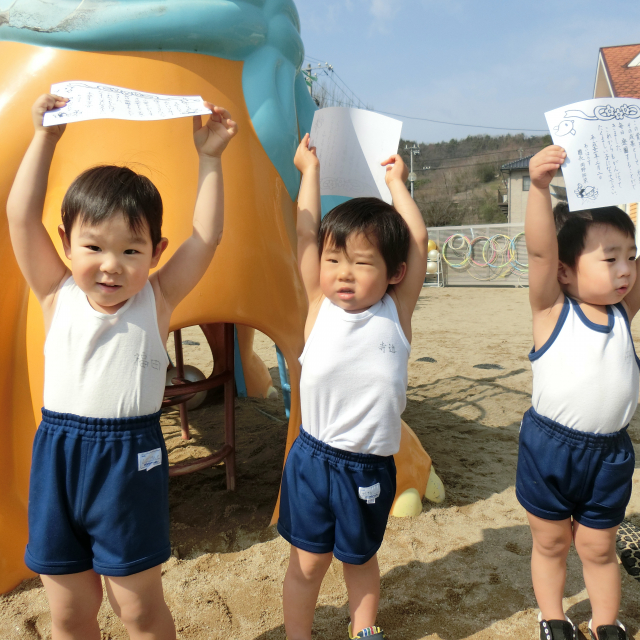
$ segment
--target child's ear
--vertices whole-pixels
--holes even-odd
[[[63,224],[58,225],[58,232],[62,241],[64,252],[67,259],[71,259],[70,252],[71,254],[70,239],[67,235]]]
[[[388,284],[397,284],[401,282],[405,276],[407,269],[407,265],[404,261],[399,267],[395,275],[391,278],[389,280]]]
[[[558,267],[558,274],[557,278],[559,283],[565,285],[570,284],[571,276],[571,272],[569,267],[560,261],[559,260]]]
[[[152,259],[151,263],[150,268],[153,268],[157,266],[163,253],[166,249],[169,243],[168,238],[162,237],[160,241],[156,246]]]

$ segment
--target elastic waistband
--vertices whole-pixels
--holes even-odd
[[[104,434],[114,434],[127,432],[147,430],[158,426],[161,410],[155,413],[142,416],[115,418],[97,418],[80,416],[68,413],[60,413],[42,408],[42,420],[41,427],[45,426],[87,433]]]
[[[525,420],[528,415],[536,425],[548,435],[555,438],[560,441],[573,446],[578,446],[587,449],[602,449],[614,445],[620,440],[627,437],[628,424],[617,432],[602,434],[598,434],[589,432],[585,432],[570,428],[563,425],[537,413],[532,406],[525,414]]]
[[[331,459],[345,461],[365,465],[371,465],[378,466],[388,461],[390,457],[392,460],[394,456],[381,456],[373,454],[367,454],[347,451],[333,447],[313,437],[301,426],[298,438],[302,446],[314,452],[319,453]]]

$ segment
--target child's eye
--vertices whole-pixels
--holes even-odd
[[[100,251],[100,247],[94,245],[90,245],[85,248],[87,248],[91,251],[97,252]]]
[[[124,251],[125,255],[133,255],[139,253],[138,251],[133,249],[129,249]]]
[[[606,262],[613,263],[615,262],[615,258],[608,258],[610,259],[605,259]]]

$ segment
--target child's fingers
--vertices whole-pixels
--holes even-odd
[[[196,115],[195,117],[194,115],[192,120],[193,126],[193,132],[195,133],[201,129],[202,127],[202,120],[200,115]]]
[[[216,113],[220,115],[222,119],[232,120],[232,118],[230,112],[223,107],[217,106],[215,106],[214,109]]]
[[[230,119],[226,119],[226,127],[228,132],[232,137],[235,136],[238,130],[238,126],[236,122]]]
[[[381,162],[381,166],[385,166],[390,164],[394,164],[399,156],[396,154],[391,156],[385,160]],[[392,167],[387,167],[390,168]]]

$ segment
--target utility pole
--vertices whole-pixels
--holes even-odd
[[[413,169],[413,161],[414,155],[420,154],[420,148],[414,144],[414,145],[410,147],[406,144],[404,149],[410,151],[410,172],[408,178],[410,182],[410,189],[411,197],[414,198],[414,183],[416,179],[416,175]]]
[[[312,67],[310,63],[309,63],[306,68],[302,68],[301,71],[305,79],[306,85],[307,83],[309,93],[312,94],[312,89],[313,83],[318,81],[318,76],[316,72],[325,70],[328,71],[333,71],[333,65],[326,63],[318,63],[316,67]],[[313,72],[316,71],[315,75]]]

